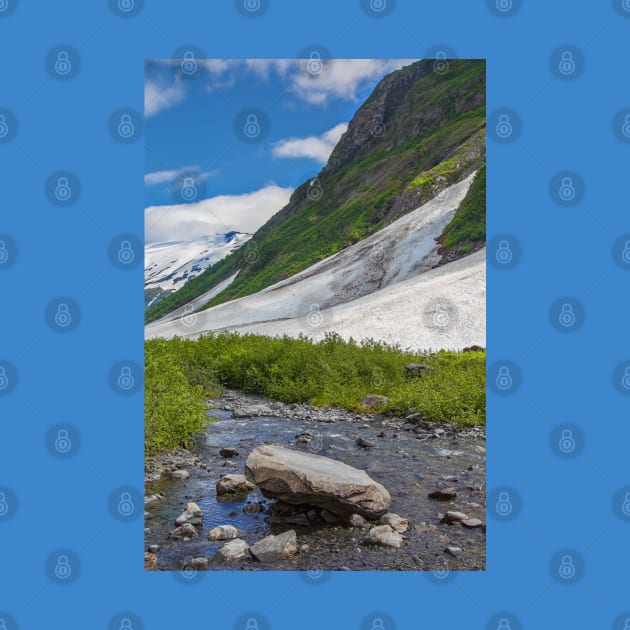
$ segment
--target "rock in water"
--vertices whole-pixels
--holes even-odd
[[[394,513],[387,513],[380,517],[379,522],[383,524],[389,525],[392,529],[399,533],[404,533],[408,529],[409,525],[409,520],[398,515]]]
[[[256,484],[265,496],[293,504],[304,504],[322,507],[336,515],[347,517],[354,513],[369,517],[378,517],[386,511],[391,501],[389,493],[384,486],[370,478],[365,471],[354,468],[336,460],[315,454],[296,451],[277,446],[262,446],[254,449],[247,459],[245,470],[247,479]]]
[[[241,539],[235,539],[226,543],[220,547],[214,557],[214,559],[220,562],[229,562],[241,559],[249,556],[249,548],[246,542]]]
[[[190,474],[187,470],[183,469],[180,469],[173,471],[169,474],[172,479],[179,480],[184,480],[189,478]]]
[[[263,562],[281,559],[297,553],[297,543],[296,532],[293,530],[289,530],[276,536],[270,535],[262,539],[250,547],[251,554],[258,560]]]
[[[208,539],[212,541],[220,541],[233,539],[237,538],[239,534],[238,530],[235,526],[231,525],[222,525],[214,528],[209,531],[208,535]]]
[[[458,496],[455,490],[451,488],[442,488],[444,489],[439,489],[430,493],[428,496],[431,499],[445,501],[449,501],[453,500]]]
[[[177,527],[169,533],[169,538],[177,540],[187,541],[198,537],[199,535],[198,531],[191,523],[185,523]]]
[[[184,524],[189,523],[195,526],[202,526],[203,515],[202,511],[196,503],[192,502],[187,504],[186,509],[180,516],[176,519],[175,524],[179,526]]]
[[[216,482],[216,491],[218,495],[235,494],[245,494],[253,490],[255,486],[247,480],[245,476],[240,474],[226,474]]]
[[[389,525],[380,525],[370,529],[365,540],[366,543],[399,548],[403,542],[403,538],[399,533],[394,531]]]
[[[226,458],[230,458],[235,457],[239,455],[239,453],[237,449],[232,447],[222,447],[219,452],[220,456]]]

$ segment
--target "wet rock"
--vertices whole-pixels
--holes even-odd
[[[308,432],[304,432],[297,434],[295,437],[295,442],[298,444],[308,444],[312,441],[314,437],[312,433]]]
[[[239,451],[235,448],[231,447],[224,447],[220,449],[219,453],[221,457],[230,458],[235,457],[239,455]]]
[[[176,469],[178,470],[171,471],[170,475],[171,479],[178,480],[184,480],[189,478],[190,474],[187,470],[183,469]]]
[[[226,474],[216,482],[216,491],[218,495],[237,494],[245,494],[255,489],[254,484],[247,480],[245,476],[241,474]]]
[[[151,529],[147,527],[147,528],[144,529],[144,534],[146,535],[151,534]]]
[[[449,501],[454,500],[457,496],[455,489],[451,488],[443,488],[432,492],[427,496],[431,499],[443,501]]]
[[[445,549],[445,553],[447,553],[452,556],[456,558],[460,557],[463,552],[463,551],[460,547],[454,546],[449,546]]]
[[[223,467],[227,467],[238,468],[238,466],[237,462],[226,460],[220,465]]]
[[[155,544],[151,544],[153,545],[149,545],[147,550],[151,553],[156,553],[158,552],[160,548],[159,545]]]
[[[289,530],[281,534],[267,536],[250,547],[251,554],[258,560],[264,562],[273,561],[288,557],[297,553],[297,539],[295,530]]]
[[[212,541],[218,541],[229,540],[238,538],[239,532],[235,526],[231,525],[222,525],[213,528],[209,531],[208,535],[208,539]]]
[[[373,410],[377,410],[383,407],[390,402],[387,396],[375,394],[369,394],[359,403],[363,406]]]
[[[374,444],[364,439],[363,437],[359,436],[356,440],[356,445],[363,448],[371,448],[375,445]]]
[[[192,524],[188,523],[184,523],[173,530],[169,533],[169,538],[176,540],[180,540],[185,541],[197,538],[199,534],[196,528]]]
[[[253,404],[249,405],[245,405],[234,409],[233,414],[234,418],[241,418],[265,416],[270,416],[274,415],[273,410],[268,406],[264,404]]]
[[[209,559],[206,557],[199,557],[191,559],[190,563],[195,570],[200,571],[208,570],[209,566]]]
[[[443,523],[449,523],[460,522],[464,521],[468,519],[468,517],[465,513],[457,511],[447,511],[444,515],[441,521]]]
[[[247,479],[257,485],[266,497],[275,498],[290,504],[306,504],[323,508],[337,515],[347,517],[354,512],[368,517],[380,516],[388,509],[391,498],[385,487],[370,478],[365,471],[359,470],[339,461],[319,455],[297,451],[277,446],[261,446],[253,450],[246,461],[245,470]]]
[[[380,517],[379,522],[383,524],[389,525],[393,530],[399,533],[403,533],[408,530],[409,524],[409,520],[398,515],[394,513],[387,513]]]
[[[323,509],[320,514],[322,519],[327,523],[335,523],[339,521],[339,517],[330,511]]]
[[[370,529],[364,541],[369,544],[374,544],[399,548],[403,541],[402,536],[388,525],[379,525]]]
[[[149,571],[153,571],[157,570],[158,566],[158,557],[153,553],[149,552],[145,552],[144,557],[144,570]]]
[[[462,525],[463,525],[468,528],[476,528],[480,527],[484,524],[481,520],[474,518],[470,519],[468,519],[462,520]]]
[[[175,523],[177,525],[182,525],[186,523],[189,523],[195,526],[201,526],[203,518],[203,512],[196,503],[192,502],[187,504],[186,509],[176,520]]]
[[[225,563],[249,557],[249,547],[245,541],[237,538],[226,543],[219,548],[214,557],[214,560]]]
[[[350,517],[349,522],[352,527],[357,528],[365,529],[370,527],[370,523],[364,518],[358,514],[352,514]]]
[[[147,497],[145,497],[144,502],[145,507],[151,506],[156,504],[164,500],[163,496],[159,494],[154,494]]]

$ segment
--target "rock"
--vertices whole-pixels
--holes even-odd
[[[429,373],[433,372],[433,368],[428,365],[420,363],[411,363],[404,366],[405,371],[407,376],[419,378],[423,376],[423,373]]]
[[[144,529],[144,534],[146,535],[151,534],[151,529],[147,527],[147,528]]]
[[[462,353],[463,352],[484,351],[484,348],[478,345],[472,345],[462,349]]]
[[[358,514],[352,514],[350,517],[349,522],[352,527],[364,529],[369,528],[370,526],[369,522],[360,515]]]
[[[191,502],[187,504],[186,509],[176,520],[175,523],[177,525],[182,525],[185,523],[189,523],[196,526],[202,526],[203,515],[202,511],[196,503]]]
[[[193,558],[190,562],[191,566],[196,570],[200,571],[204,570],[208,570],[209,566],[209,559],[206,557],[199,557]]]
[[[266,497],[278,499],[290,504],[304,504],[321,507],[339,516],[347,517],[354,513],[369,517],[381,516],[389,506],[391,498],[386,488],[369,477],[366,472],[324,456],[292,450],[277,446],[259,446],[249,455],[245,467],[246,478],[257,485]]]
[[[481,520],[474,518],[470,519],[468,519],[462,520],[462,525],[463,525],[468,528],[475,528],[479,527],[483,525],[483,523]]]
[[[302,544],[299,549],[301,553],[305,553],[309,551],[310,547],[308,544]]]
[[[226,460],[220,465],[223,467],[227,467],[238,468],[238,464],[236,462],[228,460]]]
[[[199,535],[198,531],[192,524],[188,523],[184,523],[173,530],[169,533],[169,538],[177,540],[187,541],[198,537]]]
[[[266,405],[262,404],[258,405],[253,403],[252,405],[245,405],[241,407],[234,409],[233,414],[234,418],[245,418],[249,417],[270,416],[274,415],[272,410]]]
[[[403,539],[401,535],[393,530],[389,525],[379,525],[370,529],[364,541],[369,544],[376,544],[384,546],[389,546],[397,548],[401,546]]]
[[[208,534],[208,539],[212,541],[218,541],[229,540],[237,538],[239,534],[238,530],[235,526],[231,525],[223,525],[212,528]]]
[[[297,553],[297,538],[294,530],[290,530],[278,535],[269,535],[256,543],[250,547],[251,554],[258,560],[264,562],[273,561],[288,557]]]
[[[355,443],[360,447],[365,448],[371,448],[375,445],[373,443],[369,442],[362,437],[361,436],[357,438]]]
[[[460,522],[468,519],[468,517],[465,513],[457,511],[447,511],[443,517],[441,522],[445,523],[449,523]]]
[[[187,470],[183,469],[179,469],[172,471],[170,474],[171,479],[178,480],[184,480],[189,478],[190,474]]]
[[[144,555],[144,569],[147,571],[153,571],[157,570],[158,564],[158,558],[154,553],[146,552]]]
[[[409,520],[402,517],[394,513],[388,513],[381,516],[379,520],[380,523],[388,525],[395,531],[399,533],[404,533],[408,529],[409,525]]]
[[[320,514],[322,519],[327,523],[335,523],[339,521],[339,517],[333,513],[325,509],[323,510],[322,510]]]
[[[237,449],[232,447],[224,447],[220,449],[219,453],[221,457],[230,458],[235,457],[239,455],[239,453]]]
[[[363,406],[373,410],[377,410],[383,407],[390,402],[387,396],[375,394],[369,394],[359,403]]]
[[[445,501],[449,501],[453,500],[458,496],[455,490],[451,488],[442,488],[444,489],[439,489],[430,493],[428,496],[431,499]]]
[[[145,497],[144,502],[145,507],[147,507],[155,504],[163,500],[165,498],[161,495],[157,494],[154,494],[147,497]]]
[[[462,549],[459,547],[453,546],[449,546],[445,549],[445,553],[447,553],[452,556],[457,558],[458,557],[463,553]]]
[[[226,474],[216,482],[216,491],[218,495],[237,494],[245,494],[255,489],[254,484],[247,480],[245,476],[241,474]]]
[[[218,550],[213,559],[220,562],[230,562],[244,558],[249,556],[249,547],[245,541],[237,538],[222,545]]]
[[[155,554],[160,549],[159,545],[153,544],[148,547],[148,551]]]

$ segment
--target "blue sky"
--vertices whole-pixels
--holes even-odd
[[[182,60],[147,61],[145,68],[146,223],[145,234],[147,243],[190,239],[231,230],[253,232],[286,204],[293,189],[321,169],[352,116],[380,79],[388,72],[407,64],[409,60],[327,60],[320,64],[302,60],[194,60],[194,65],[182,66]]]

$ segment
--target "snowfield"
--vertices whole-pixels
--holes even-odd
[[[321,339],[326,332],[335,332],[346,338],[358,340],[372,338],[416,350],[441,349],[458,349],[475,344],[485,346],[485,249],[441,267],[433,268],[438,260],[436,240],[455,213],[474,178],[474,174],[448,188],[436,198],[360,242],[310,267],[290,278],[252,295],[198,312],[192,312],[212,297],[203,296],[145,328],[145,338],[177,336],[195,338],[205,332],[225,330],[274,336],[286,334],[292,336],[303,334],[316,340]]]

